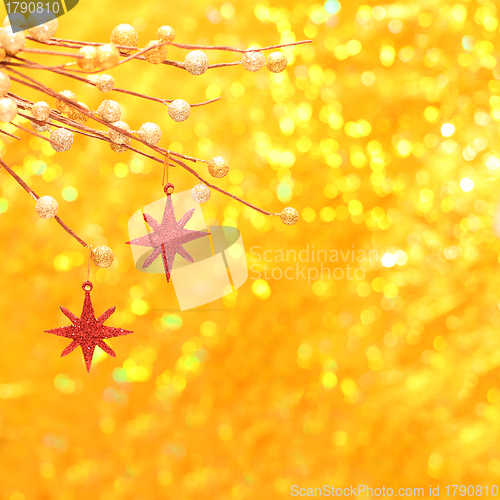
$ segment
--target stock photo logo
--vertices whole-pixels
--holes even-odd
[[[203,305],[224,297],[243,285],[248,280],[248,270],[243,241],[240,233],[236,228],[228,226],[207,226],[199,204],[192,199],[190,189],[154,202],[133,214],[129,221],[130,245],[136,268],[142,272],[156,274],[166,274],[172,281],[180,307],[182,311]]]
[[[47,39],[51,38],[57,29],[57,23],[56,18],[65,14],[77,6],[80,0],[72,0],[18,1],[4,0],[6,10],[11,26],[6,28],[6,35],[12,35],[19,32],[39,26],[41,31],[40,33],[29,33],[37,40],[43,41],[45,34]],[[54,33],[50,33],[53,28]]]

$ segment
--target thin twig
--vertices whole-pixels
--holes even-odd
[[[135,92],[124,89],[116,88],[111,90],[118,92],[131,95],[137,97],[162,103],[163,104],[167,103],[171,103],[174,99],[164,99]],[[96,83],[86,78],[82,77],[70,72],[60,69],[51,69],[50,71],[76,80],[96,87]],[[197,107],[207,105],[217,101],[222,98],[220,97],[209,100],[200,103],[190,104],[190,107]]]
[[[0,133],[4,134],[12,138],[19,140],[21,140],[21,138],[12,134],[1,129],[0,128]]]
[[[241,49],[229,46],[220,46],[198,45],[170,43],[170,45],[180,48],[190,50],[216,50],[236,52],[242,53],[246,52],[263,51],[284,48],[304,44],[312,43],[312,40],[304,40],[301,41],[264,47],[265,48],[257,48]],[[71,44],[65,46],[69,47],[78,48],[82,46],[100,46],[106,43],[77,41],[73,40],[56,38],[52,38],[50,41],[40,42],[48,45],[63,46],[62,44]],[[116,45],[116,47],[122,50],[138,50],[138,48],[128,46]],[[34,41],[38,41],[28,36],[27,38]]]
[[[237,62],[232,62],[222,63],[212,64],[208,66],[208,69],[213,69],[222,67],[237,66],[241,64],[241,61],[235,61]]]
[[[40,198],[27,183],[0,158],[0,164],[25,190],[29,194],[38,200]],[[54,218],[61,226],[67,232],[74,238],[82,245],[87,248],[88,244],[82,239],[72,230],[64,223],[60,217],[56,215]]]
[[[269,46],[263,48],[259,48],[239,49],[234,47],[228,46],[209,46],[197,45],[183,44],[171,43],[171,45],[180,48],[191,50],[216,50],[236,52],[240,53],[270,50],[299,45],[303,44],[312,43],[312,40],[303,40],[305,41],[294,42],[292,43]]]
[[[35,53],[47,55],[58,56],[68,57],[83,58],[84,56],[77,53],[63,53],[45,50],[41,49],[27,48],[23,48],[23,52]]]
[[[272,213],[260,208],[222,189],[215,185],[208,182],[202,177],[193,169],[180,160],[176,158],[172,158],[172,161],[176,163],[196,177],[202,182],[211,188],[222,193],[223,194],[230,197],[243,204],[265,215],[271,216],[276,214]]]

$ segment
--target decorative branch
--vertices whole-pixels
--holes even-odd
[[[157,140],[146,141],[147,136],[132,130],[126,130],[101,118],[104,114],[99,109],[99,114],[65,95],[58,92],[18,70],[29,69],[48,71],[96,87],[98,82],[89,79],[88,75],[101,73],[103,69],[85,71],[78,66],[78,58],[86,57],[81,54],[31,48],[23,50],[28,54],[67,57],[71,57],[72,61],[65,64],[50,66],[26,59],[17,53],[4,61],[0,65],[11,74],[10,80],[54,98],[65,106],[64,114],[55,110],[48,110],[41,121],[26,113],[17,112],[20,116],[30,121],[35,128],[47,126],[62,129],[106,142],[119,151],[129,150],[163,165],[167,157],[173,166],[180,166],[208,187],[221,193],[265,215],[272,216],[277,214],[266,211],[208,182],[193,168],[187,165],[184,161],[209,163],[209,170],[214,166],[208,161],[165,149],[157,145]],[[116,51],[114,65],[105,69],[107,70],[134,60],[151,60],[144,55],[149,51],[156,50],[167,45],[189,50],[216,50],[241,54],[256,53],[311,43],[312,39],[302,41],[264,47],[243,49],[235,47],[218,45],[214,46],[181,44],[170,41],[161,41],[144,49],[123,45],[115,45],[121,52]],[[201,72],[216,68],[243,65],[247,71],[255,71],[261,68],[264,63],[264,55],[256,55],[255,58],[244,58],[238,61],[209,64],[208,59],[198,64]],[[85,47],[100,47],[108,44],[95,42],[83,42],[66,39],[53,38],[47,41],[35,40],[29,36],[27,38],[49,47],[68,48],[75,50]],[[174,101],[120,88],[111,88],[116,92],[167,105]],[[281,72],[287,66],[286,58],[278,53],[270,56],[267,61],[268,68],[274,72]],[[191,63],[165,60],[160,63],[172,66],[197,74],[198,68]],[[32,112],[33,103],[13,93],[7,95],[13,99],[21,110]],[[51,143],[55,148],[60,150],[61,145],[53,139],[27,129],[15,123],[11,125]],[[84,124],[77,116],[83,116],[105,127],[107,131],[101,131]],[[151,154],[132,147],[131,140],[137,141],[149,150]],[[282,220],[287,224],[295,223],[299,214],[293,209],[287,208],[293,213],[288,221]],[[193,107],[207,105],[219,100],[221,97],[188,106]],[[0,130],[3,134],[19,139],[16,135]],[[65,116],[67,108],[71,108],[69,115],[76,119]],[[120,143],[120,137],[124,138],[124,144]],[[118,53],[122,59],[118,61]],[[66,149],[71,146],[64,144]],[[81,76],[77,73],[82,73],[86,76]],[[64,109],[58,105],[58,109]]]
[[[180,44],[172,42],[167,44],[180,48],[190,50],[213,50],[228,51],[242,53],[247,52],[264,51],[278,49],[312,43],[313,40],[304,40],[301,41],[258,48],[240,49],[235,47],[227,46],[194,45],[188,44]],[[67,43],[66,48],[80,48],[83,46],[93,46],[98,47],[106,44],[105,43],[69,40],[69,39],[54,38],[43,42],[36,40],[29,36],[25,38],[47,45],[61,46],[64,47]],[[131,50],[135,51],[140,49],[136,47],[120,45],[116,45],[117,48],[121,50]]]

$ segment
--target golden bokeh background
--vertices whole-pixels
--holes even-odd
[[[136,131],[143,122],[157,122],[163,130],[162,146],[206,159],[219,154],[229,159],[232,172],[217,184],[272,213],[290,205],[298,209],[302,220],[293,228],[261,215],[216,192],[202,208],[207,222],[237,226],[242,233],[251,269],[249,281],[231,296],[182,313],[164,276],[137,272],[128,245],[127,222],[134,211],[162,197],[161,167],[133,153],[114,154],[107,145],[77,135],[71,152],[56,154],[46,142],[21,132],[22,142],[2,138],[1,156],[39,194],[58,198],[61,217],[91,245],[109,244],[117,258],[110,270],[92,268],[93,300],[97,314],[114,305],[118,310],[106,324],[132,329],[135,334],[110,341],[118,357],[98,356],[87,375],[80,350],[61,359],[67,340],[43,332],[67,323],[58,306],[79,312],[84,297],[80,287],[86,276],[86,251],[53,221],[39,220],[32,200],[4,171],[0,173],[1,300],[0,395],[0,499],[37,500],[262,499],[289,498],[292,487],[368,485],[375,487],[425,487],[452,484],[493,486],[499,475],[500,378],[499,243],[494,231],[500,172],[500,67],[498,5],[485,0],[417,0],[394,3],[285,0],[184,1],[81,0],[79,6],[60,19],[59,38],[107,42],[114,25],[127,22],[138,28],[141,47],[155,37],[158,26],[172,24],[181,43],[263,46],[311,38],[314,44],[285,49],[290,65],[283,74],[249,73],[240,66],[212,70],[197,78],[175,68],[135,61],[110,71],[119,87],[161,97],[196,102],[220,96],[222,101],[194,110],[186,123],[173,123],[162,105],[119,94],[102,94],[93,87],[40,72],[29,73],[55,90],[71,89],[92,109],[111,96],[123,105],[123,119]],[[170,172],[177,191],[192,188],[196,181],[178,167]],[[308,262],[280,261],[281,251],[293,250],[304,260],[309,249]],[[238,60],[235,54],[209,52],[211,63]],[[37,100],[44,97],[13,83],[12,92]],[[182,61],[186,51],[170,47],[169,58]],[[52,64],[56,58],[28,56]],[[204,163],[195,167],[206,176]]]

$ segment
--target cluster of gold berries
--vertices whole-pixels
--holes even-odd
[[[266,58],[262,51],[254,50],[256,51],[247,52],[243,53],[241,63],[246,70],[252,72],[258,71],[264,67],[264,64],[272,73],[279,73],[285,70],[287,66],[287,61],[286,56],[282,53],[277,51],[270,54]]]
[[[96,47],[94,46],[85,46],[80,48],[78,52],[77,64],[82,70],[91,72],[99,69],[107,69],[116,66],[120,60],[120,52],[114,44],[107,44]]]
[[[0,62],[4,61],[8,56],[14,56],[20,53],[24,49],[26,42],[26,36],[24,31],[14,32],[11,25],[8,15],[4,20],[2,29],[0,31]],[[11,122],[18,115],[18,108],[16,102],[12,99],[5,97],[10,89],[10,79],[8,75],[0,70],[0,122]],[[26,20],[20,13],[16,22],[20,27],[27,26],[27,23],[38,25],[29,29],[29,34],[33,39],[41,42],[45,42],[54,36],[58,27],[57,17],[45,23],[36,22],[32,22],[31,16]]]
[[[41,42],[45,42],[52,38],[56,33],[58,28],[58,22],[57,18],[52,19],[47,22],[42,22],[47,15],[34,13],[27,19],[19,13],[16,18],[15,14],[11,14],[11,18],[14,15],[16,24],[20,28],[27,28],[29,24],[35,27],[29,28],[29,36],[35,40]],[[9,16],[6,16],[3,22],[3,27],[1,31],[0,40],[1,47],[0,52],[0,62],[4,60],[6,56],[12,56],[18,54],[24,49],[26,42],[26,36],[24,31],[13,32]],[[37,15],[43,17],[37,18]]]
[[[147,61],[153,64],[162,64],[167,58],[168,50],[166,45],[172,42],[175,37],[175,32],[173,28],[169,26],[162,26],[157,31],[157,39],[149,42],[143,49],[147,51],[142,55]],[[139,36],[136,29],[131,24],[120,24],[114,28],[111,34],[111,43],[121,52],[125,54],[131,54],[138,49]]]

